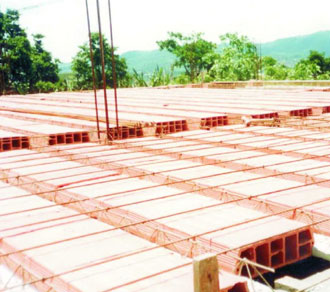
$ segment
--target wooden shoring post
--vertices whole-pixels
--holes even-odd
[[[194,283],[194,292],[219,292],[219,269],[216,254],[210,253],[206,253],[193,259]]]

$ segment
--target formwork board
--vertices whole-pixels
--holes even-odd
[[[92,121],[77,119],[55,116],[42,115],[38,114],[33,114],[17,112],[4,111],[0,111],[0,116],[11,118],[14,118],[20,120],[32,121],[45,124],[52,124],[61,126],[78,128],[82,129],[95,130],[96,126],[96,122]],[[106,124],[103,122],[99,122],[99,126],[103,131],[106,127]],[[115,127],[114,123],[109,125],[110,129],[111,128]]]
[[[207,124],[214,126],[216,118],[219,126],[224,125],[229,122],[220,118],[219,114],[227,114],[236,116],[245,115],[249,115],[255,118],[270,118],[277,117],[281,114],[305,117],[314,114],[314,110],[319,109],[322,113],[322,108],[326,109],[330,104],[326,102],[317,104],[311,99],[309,103],[292,103],[278,100],[273,101],[271,96],[267,98],[265,94],[265,100],[259,100],[254,93],[250,94],[247,90],[243,93],[238,91],[229,93],[221,91],[190,89],[156,90],[154,89],[143,90],[129,89],[127,90],[119,90],[119,105],[121,109],[121,119],[127,121],[154,122],[158,123],[162,115],[170,117],[166,121],[175,121],[174,117],[183,117],[188,119],[195,118],[199,118],[213,120]],[[57,114],[95,116],[93,110],[94,106],[93,95],[81,94],[81,96],[67,92],[64,99],[63,94],[33,95],[29,99],[25,98],[26,104],[22,105],[21,109],[32,110],[33,107],[45,112],[56,112]],[[11,99],[4,97],[3,108],[13,109],[15,101],[17,105],[21,99],[18,96]],[[102,103],[102,98],[99,103],[100,112],[100,116],[104,117],[104,109]],[[114,114],[113,108],[109,107],[110,113]],[[206,115],[202,118],[201,111]],[[109,97],[113,93],[109,91]],[[298,93],[295,98],[299,98]]]
[[[208,111],[208,113],[193,111],[190,112],[185,110],[175,109],[168,109],[166,104],[159,108],[153,107],[143,106],[136,104],[124,104],[120,102],[121,109],[120,113],[124,115],[127,113],[131,113],[132,114],[137,113],[156,116],[166,116],[183,118],[187,119],[188,118],[203,118],[215,116],[224,117],[224,115],[222,115],[217,112]],[[37,106],[42,105],[54,106],[58,107],[63,108],[74,106],[68,99],[65,103],[59,101],[52,101],[52,99],[43,98],[39,100],[28,99],[26,102]],[[78,104],[76,104],[76,107],[84,109],[94,109],[94,103],[81,102]],[[11,98],[9,101],[21,102],[22,100],[19,98]],[[115,113],[112,106],[108,110],[111,115]],[[99,105],[99,110],[104,110],[103,104]]]
[[[291,177],[286,179],[267,176],[243,170],[241,171],[233,171],[227,168],[209,165],[209,166],[196,163],[189,161],[177,161],[172,158],[165,159],[166,155],[159,156],[155,155],[151,156],[153,163],[148,163],[150,154],[143,152],[132,152],[131,154],[127,153],[121,154],[119,161],[105,155],[100,160],[89,158],[89,163],[98,161],[100,164],[102,160],[110,165],[121,166],[125,168],[130,165],[131,169],[127,173],[131,175],[139,175],[145,178],[158,183],[164,183],[168,182],[172,184],[176,187],[188,191],[196,188],[201,188],[201,194],[219,198],[223,197],[223,192],[234,193],[233,199],[238,196],[247,197],[255,196],[256,200],[253,200],[254,204],[248,202],[244,202],[251,207],[259,204],[264,212],[272,212],[267,206],[272,206],[269,202],[264,206],[263,201],[258,199],[257,197],[263,193],[275,193],[290,188],[298,188],[302,187],[307,183],[314,181],[312,180],[306,180],[302,171],[303,163],[301,167],[296,169],[299,175],[302,175],[297,179],[291,180]],[[239,183],[242,187],[243,193],[233,192],[232,186],[236,187]],[[85,158],[89,156],[87,152],[82,156],[76,156],[76,158]],[[330,230],[322,229],[322,232],[328,234]],[[293,212],[289,212],[283,216],[289,216]],[[276,202],[274,202],[274,209],[278,207]],[[124,159],[127,154],[129,158],[128,160]],[[82,148],[78,152],[83,153]],[[145,158],[146,163],[142,163]],[[289,165],[292,162],[288,161]]]
[[[244,107],[258,108],[266,106],[276,108],[277,111],[281,110],[294,111],[295,109],[294,103],[286,103],[282,101],[272,104],[272,97],[267,100],[265,96],[266,101],[258,102],[258,99],[255,94],[251,95],[246,89],[244,92],[244,97],[236,102],[235,98],[239,97],[240,93],[239,91],[232,92],[221,90],[186,89],[172,89],[170,90],[157,91],[153,90],[136,91],[132,90],[122,90],[121,94],[125,101],[129,98],[133,100],[137,98],[144,100],[148,100],[150,102],[151,98],[158,100],[161,102],[171,104],[171,102],[175,105],[181,102],[187,105],[195,103],[201,106],[201,103],[205,103],[210,102],[209,106],[213,106],[213,108],[224,106],[221,102],[225,102],[225,105],[237,106],[239,108],[244,109]],[[329,104],[325,102],[324,104],[302,104],[307,107],[304,110],[296,106],[296,110],[302,110],[307,111],[306,113],[310,114],[308,107],[315,106],[326,106]],[[300,95],[296,94],[297,98]]]
[[[290,94],[286,91],[281,91],[281,95],[280,98],[272,93],[269,99],[270,91],[265,90],[263,96],[259,96],[261,90],[257,91],[245,90],[243,96],[237,89],[235,94],[229,93],[230,99],[228,99],[228,91],[226,92],[220,90],[217,91],[218,97],[215,101],[219,102],[219,100],[225,100],[227,105],[233,104],[236,105],[238,100],[242,104],[251,104],[248,102],[252,99],[263,105],[271,105],[292,106],[294,97],[298,98],[299,94]],[[190,97],[200,97],[199,103],[205,100],[209,100],[210,96],[212,96],[212,92],[208,91],[206,95],[204,90],[194,89],[195,90],[187,89],[181,89],[178,91],[170,90],[164,95],[158,90],[128,89],[119,89],[121,97],[125,102],[121,101],[121,105],[139,105],[134,103],[134,99],[130,100],[128,98],[137,98],[147,105],[146,98],[156,98],[162,100],[165,96],[169,98],[172,95],[176,97],[175,103],[180,101],[179,97],[184,98],[188,93]],[[38,100],[46,99],[52,101],[61,101],[85,103],[93,104],[92,96],[91,94],[61,93],[55,93],[53,94],[45,94],[31,95],[28,97]],[[325,101],[322,104],[322,100],[315,98],[318,102],[313,101],[313,95],[309,98],[305,97],[300,105],[305,106],[325,107],[330,104]],[[189,104],[190,99],[185,99],[186,104]],[[112,93],[113,92],[109,91],[111,97]],[[168,104],[164,104],[163,106],[168,106]]]
[[[41,281],[36,284],[40,291],[45,291],[52,288],[58,291],[102,291],[118,287],[118,291],[149,291],[160,290],[193,291],[193,278],[191,265],[163,273],[161,272],[182,265],[188,264],[192,261],[118,229],[110,231],[114,227],[89,218],[76,212],[35,196],[30,195],[26,206],[28,193],[0,182],[0,193],[5,195],[8,200],[0,202],[0,213],[5,213],[18,212],[18,213],[1,217],[1,251],[4,255],[9,252],[14,253],[2,260],[13,267],[13,262],[25,269],[25,280],[29,281],[50,277],[50,279]],[[243,292],[248,291],[244,279],[221,272],[220,277],[220,290],[224,292],[236,291]],[[24,214],[25,208],[34,208],[34,210]],[[147,250],[143,252],[134,255],[134,251]],[[131,257],[124,255],[132,253]]]
[[[126,120],[145,122],[159,122],[163,115],[163,120],[167,116],[167,121],[171,121],[182,118],[187,119],[201,118],[205,119],[217,119],[217,126],[226,125],[228,122],[223,110],[219,112],[215,112],[211,110],[201,112],[200,109],[191,110],[187,110],[187,108],[168,108],[166,104],[162,105],[158,108],[141,105],[143,100],[140,100],[140,106],[132,103],[132,106],[126,105],[120,101],[121,115],[120,113],[121,119]],[[82,114],[86,115],[88,111],[93,109],[94,105],[86,103],[79,103],[79,105],[71,104],[67,102],[54,101],[43,98],[42,99],[36,100],[31,99],[25,100],[28,104],[23,105],[27,111],[33,106],[43,111],[49,112],[51,110],[58,113],[62,112],[67,114],[72,107],[70,114],[77,112],[77,106]],[[18,96],[15,101],[13,98],[9,99],[4,99],[3,107],[9,109],[13,109],[13,103],[15,102],[19,103],[20,99]],[[100,116],[104,117],[104,107],[99,104]],[[111,115],[115,115],[112,106],[109,110]],[[253,111],[254,114],[264,114],[264,112],[259,112]]]
[[[167,90],[151,89],[121,89],[119,92],[120,120],[127,122],[156,123],[174,123],[179,120],[201,119],[201,127],[209,127],[222,126],[229,123],[227,116],[236,117],[246,115],[260,119],[277,117],[281,115],[306,117],[318,111],[322,112],[330,106],[330,102],[325,98],[324,101],[313,102],[314,94],[305,93],[307,102],[302,103],[285,101],[279,98],[279,94],[272,94],[268,91],[261,92],[245,91],[238,91],[228,92],[222,90],[176,89]],[[7,97],[3,98],[2,108],[12,110],[19,109],[24,111],[49,113],[70,117],[85,117],[94,118],[95,114],[94,105],[94,98],[92,93],[63,93],[59,94],[47,94],[25,96],[23,104],[21,96]],[[100,118],[104,119],[105,115],[103,101],[99,99]],[[297,99],[301,98],[301,93],[291,93],[290,96]],[[114,108],[109,106],[110,116],[114,115]],[[112,91],[109,91],[109,98],[113,98]],[[169,124],[160,126],[168,128]],[[285,97],[287,93],[282,91]]]
[[[220,145],[245,150],[253,150],[262,151],[266,153],[278,153],[295,157],[307,157],[302,154],[309,154],[315,159],[328,161],[328,157],[319,157],[329,153],[328,141],[298,141],[292,138],[272,137],[256,137],[251,133],[247,133],[241,134],[237,133],[231,134],[227,132],[217,132],[200,130],[198,131],[190,131],[187,133],[179,133],[182,135],[173,135],[172,137],[179,139],[184,139],[190,141],[197,141],[211,143],[217,143]]]
[[[187,259],[161,248],[134,256],[122,258],[116,261],[111,261],[112,257],[141,249],[155,247],[148,242],[120,230],[116,230],[86,237],[82,236],[99,231],[108,231],[110,226],[84,216],[73,219],[63,219],[52,223],[52,219],[78,214],[73,211],[57,205],[55,208],[35,211],[28,214],[13,215],[1,220],[1,229],[16,228],[16,232],[10,231],[2,232],[3,238],[1,248],[3,253],[14,251],[19,251],[14,255],[10,256],[21,263],[23,267],[39,278],[55,275],[99,261],[103,259],[105,263],[63,275],[44,282],[57,291],[102,291],[135,280],[139,279],[157,272],[189,262]],[[130,285],[122,288],[126,291],[134,291],[138,288],[145,289],[173,289],[179,291],[192,291],[192,271],[190,266],[181,270],[171,272]],[[2,213],[26,208],[18,198],[1,205]],[[29,207],[49,206],[51,203],[46,200],[34,196],[29,198]],[[17,228],[20,224],[38,222],[40,218],[49,219],[49,223],[39,224],[29,227]],[[46,245],[43,247],[22,252],[18,252],[39,245]],[[80,238],[65,242],[65,238],[80,237]],[[9,188],[13,195],[13,188]],[[51,243],[64,240],[56,244]]]
[[[227,131],[233,133],[250,133],[257,137],[261,136],[265,137],[288,138],[292,138],[298,141],[330,141],[330,133],[323,133],[318,131],[308,130],[305,129],[301,130],[296,129],[287,127],[273,127],[259,126],[247,127],[244,125],[233,125],[219,128],[220,132]]]
[[[73,105],[72,107],[62,104],[56,103],[52,105],[46,102],[42,105],[38,104],[36,105],[32,103],[17,104],[12,101],[4,101],[0,104],[2,108],[8,111],[12,110],[14,111],[21,110],[25,112],[35,113],[37,112],[45,114],[51,114],[64,115],[68,117],[77,117],[75,118],[84,117],[95,117],[95,109],[91,107],[85,107]],[[147,123],[158,123],[174,121],[179,121],[183,119],[181,118],[173,116],[164,117],[151,114],[153,113],[148,114],[132,113],[126,113],[121,115],[121,120],[136,122]],[[99,115],[104,121],[105,114],[105,110],[99,109]]]
[[[221,205],[221,202],[195,194],[190,194],[169,199],[155,200],[154,204],[139,204],[135,207],[130,201],[130,208],[117,208],[113,211],[109,210],[109,215],[103,214],[92,214],[111,224],[119,225],[125,217],[128,222],[136,222],[148,220],[152,220],[151,223],[146,222],[143,226],[128,229],[129,231],[144,238],[158,242],[162,237],[157,236],[157,226],[161,226],[161,233],[172,239],[188,236],[197,236],[202,249],[193,250],[190,244],[174,246],[174,248],[184,254],[191,253],[196,256],[202,251],[210,247],[218,252],[234,248],[236,256],[246,255],[248,251],[255,251],[249,258],[263,264],[271,265],[271,254],[266,255],[267,260],[260,254],[264,249],[256,249],[262,241],[265,248],[271,245],[274,239],[291,237],[298,238],[301,232],[310,234],[309,241],[304,242],[305,248],[294,257],[274,262],[273,268],[279,267],[310,256],[313,239],[309,229],[300,223],[292,221],[279,217],[272,217],[272,219],[257,219],[263,217],[263,213],[232,204],[216,207],[193,211],[201,206]],[[139,179],[132,180],[128,177],[107,171],[92,173],[92,167],[79,168],[77,175],[72,177],[72,170],[64,170],[74,166],[78,163],[67,161],[58,162],[63,171],[57,172],[62,178],[57,180],[54,176],[54,171],[57,163],[50,165],[52,172],[34,175],[38,168],[31,166],[22,168],[22,163],[18,161],[10,165],[16,170],[6,175],[18,176],[27,175],[26,180],[34,180],[34,185],[23,184],[23,187],[34,190],[36,185],[38,190],[47,190],[52,189],[56,190],[56,200],[61,203],[65,197],[77,200],[85,200],[79,204],[83,210],[90,210],[102,208],[110,208],[116,206],[113,201],[103,200],[102,196],[111,196],[111,190],[117,189],[112,186],[112,180],[118,186],[118,179],[123,185],[127,179],[134,190],[139,183]],[[238,224],[251,229],[250,233],[256,232],[265,235],[255,241],[236,232],[230,232],[231,226]],[[227,255],[221,255],[218,262],[226,269],[232,272],[239,272],[239,261]],[[189,175],[198,178],[200,173],[196,172],[195,174],[173,171],[174,165],[165,163],[155,171],[164,170],[173,172],[172,176],[182,179]],[[277,221],[278,228],[269,228],[269,235],[262,231],[269,224],[275,225],[273,220]],[[215,174],[217,167],[203,167],[210,174]],[[164,197],[173,194],[173,190],[163,187]],[[38,162],[43,162],[44,156],[40,155],[39,161],[36,154],[34,161],[38,166]],[[171,216],[170,220],[153,221],[160,216],[164,217]],[[302,243],[298,239],[294,246],[297,250]],[[174,216],[174,214],[188,211],[188,215]],[[258,220],[253,224],[247,224],[245,220]],[[60,189],[66,186],[71,186],[69,192]],[[125,203],[125,193],[122,193],[121,204]],[[92,187],[84,186],[85,182],[89,183],[93,181]],[[198,237],[199,233],[211,235]],[[182,169],[188,164],[182,162]],[[42,174],[43,182],[38,183]],[[226,235],[233,240],[225,240]],[[286,254],[283,246],[281,254]],[[5,160],[2,167],[7,168]],[[92,199],[97,195],[100,199]],[[229,214],[237,214],[234,218]],[[92,189],[98,188],[97,193]],[[181,161],[174,161],[177,165]],[[244,217],[238,217],[239,213]],[[90,202],[85,199],[90,198]],[[153,239],[154,235],[158,238]]]

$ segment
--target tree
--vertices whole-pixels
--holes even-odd
[[[289,75],[289,79],[296,80],[311,80],[316,79],[320,72],[320,68],[317,64],[309,62],[308,60],[302,59],[295,65],[293,69]]]
[[[301,59],[294,67],[289,77],[290,79],[303,80],[321,80],[330,79],[330,58],[326,58],[324,53],[316,51],[311,50],[309,56],[305,59]]]
[[[13,90],[20,93],[26,93],[35,89],[38,82],[54,82],[58,81],[58,72],[57,61],[53,61],[50,53],[43,49],[42,44],[42,40],[43,36],[39,35],[35,35],[35,45],[32,47],[26,33],[19,25],[19,13],[15,10],[9,10],[5,13],[0,12],[0,92],[2,93]]]
[[[34,46],[31,51],[32,67],[32,73],[33,71],[31,83],[34,84],[42,82],[48,82],[55,83],[59,81],[59,75],[58,77],[59,70],[58,66],[59,60],[53,61],[50,53],[43,48],[42,40],[44,36],[40,34],[35,34],[37,35],[33,35],[34,41]]]
[[[313,78],[316,79],[329,79],[330,77],[330,57],[326,58],[324,53],[321,53],[317,51],[312,50],[306,60],[309,64],[312,64],[318,66],[319,70],[315,72],[315,69],[313,73]]]
[[[32,62],[30,57],[31,49],[30,43],[24,30],[20,28],[18,23],[19,19],[19,13],[15,10],[7,10],[6,14],[0,12],[0,46],[1,64],[0,73],[2,81],[1,83],[1,92],[7,91],[13,88],[18,91],[24,91],[28,90],[30,83],[30,79],[32,71]]]
[[[288,77],[290,70],[290,68],[289,68],[283,64],[277,62],[277,60],[269,56],[264,56],[262,59],[263,74],[263,78],[266,80],[286,80]]]
[[[256,46],[245,36],[239,36],[236,34],[232,34],[228,33],[219,37],[223,45],[223,47],[219,57],[215,62],[210,71],[209,74],[210,77],[216,80],[233,80],[231,81],[244,80],[257,79],[259,71],[260,63],[260,59],[258,55]]]
[[[72,64],[72,69],[76,79],[77,87],[81,89],[89,89],[93,87],[92,72],[90,57],[90,52],[89,45],[90,44],[86,43],[80,47],[80,49],[76,56],[73,59]],[[92,45],[94,58],[94,62],[96,83],[96,88],[103,88],[102,74],[102,70],[101,55],[99,43],[99,33],[92,33]],[[105,69],[106,81],[107,85],[113,87],[112,61],[111,60],[111,48],[107,40],[103,37],[104,56],[105,62]],[[119,84],[125,80],[128,76],[127,65],[125,59],[120,57],[119,55],[115,54],[115,66],[117,78]]]
[[[174,64],[175,67],[184,68],[185,72],[189,77],[191,82],[195,81],[199,74],[204,70],[209,70],[213,64],[215,59],[217,55],[215,51],[216,47],[216,44],[202,39],[202,33],[197,33],[185,36],[180,33],[169,32],[169,39],[162,41],[158,41],[157,43],[161,50],[166,50],[174,54],[177,58]]]
[[[320,71],[320,75],[321,74],[329,73],[330,69],[330,58],[326,58],[324,53],[321,53],[317,51],[311,50],[309,55],[307,59],[308,62],[315,64],[318,66],[319,66]],[[315,77],[317,77],[316,75]]]

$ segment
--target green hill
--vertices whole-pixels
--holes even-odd
[[[158,67],[164,68],[168,73],[171,69],[171,65],[175,62],[175,56],[167,51],[153,50],[151,51],[130,51],[122,54],[121,56],[125,58],[130,72],[134,68],[138,72],[143,72],[147,74],[152,72]]]
[[[71,63],[60,63],[59,66],[59,70],[61,74],[70,73],[72,71],[71,67]]]
[[[287,65],[292,66],[301,59],[307,57],[310,50],[315,50],[320,52],[324,52],[326,56],[330,56],[330,31],[323,31],[307,35],[280,39],[275,41],[261,44],[262,56],[268,55]],[[139,72],[150,73],[158,66],[169,70],[175,59],[175,58],[172,54],[165,51],[154,50],[152,51],[131,51],[123,54],[122,56],[126,58],[129,69],[135,68]],[[221,51],[221,46],[217,49]]]
[[[275,41],[261,44],[262,55],[264,56],[268,55],[287,65],[291,66],[301,59],[307,57],[310,50],[315,50],[320,52],[324,52],[326,56],[330,56],[330,31],[322,31],[311,34],[302,36],[291,37],[280,39]],[[157,66],[163,68],[169,72],[175,59],[174,55],[166,51],[154,50],[150,51],[130,51],[120,55],[126,59],[129,70],[132,71],[134,67],[136,71],[145,73],[147,75],[153,72]],[[68,73],[71,69],[71,63],[60,64],[60,73]],[[175,73],[180,72],[180,70],[176,70]],[[221,50],[221,46],[219,46],[218,50]]]
[[[326,56],[330,56],[330,31],[322,31],[308,35],[286,38],[277,40],[272,42],[261,44],[262,55],[268,55],[273,57],[279,61],[284,63],[288,65],[293,65],[301,59],[307,57],[310,51],[311,50],[315,50],[320,52],[324,52]]]

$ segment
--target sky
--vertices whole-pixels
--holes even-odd
[[[325,30],[330,30],[330,0],[230,0],[134,0],[111,0],[111,6],[113,22],[114,45],[118,48],[119,53],[134,50],[149,50],[158,49],[156,41],[166,39],[168,32],[172,31],[187,34],[194,32],[203,32],[205,39],[218,43],[219,36],[228,32],[246,35],[254,42],[265,42],[287,37],[303,35]],[[0,10],[17,9],[21,13],[20,23],[29,35],[40,33],[45,36],[44,42],[45,48],[51,52],[54,57],[59,59],[63,62],[70,62],[78,51],[80,46],[88,40],[85,0],[0,0]],[[108,0],[100,0],[102,31],[109,40]],[[88,0],[90,11],[92,31],[97,31],[96,0]]]

